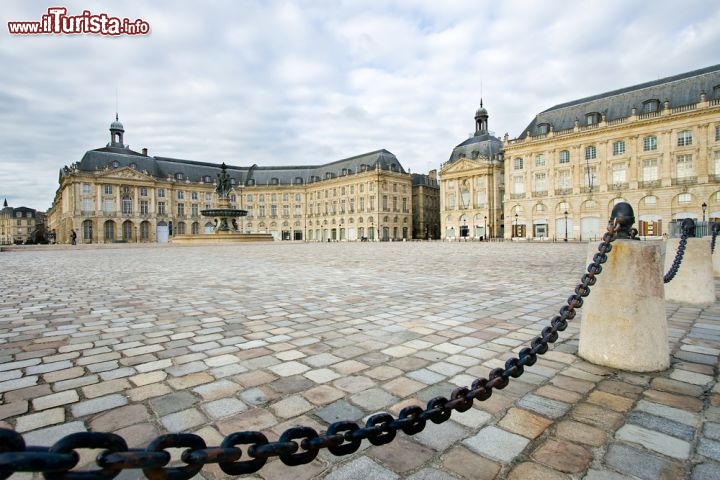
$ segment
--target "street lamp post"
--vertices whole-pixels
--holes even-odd
[[[568,214],[567,209],[564,213],[565,221],[565,236],[564,241],[567,242],[568,240],[568,225],[567,221],[568,217]]]
[[[706,214],[707,205],[704,201],[701,206],[702,210],[702,224],[701,228],[704,233],[700,235],[708,234],[707,233],[707,225],[705,224]]]
[[[487,224],[487,216],[484,216],[484,228],[483,230],[484,234],[484,238],[486,239],[490,238],[488,237]]]
[[[515,216],[515,229],[513,236],[517,237],[518,236],[518,213],[516,213]]]
[[[701,206],[702,210],[702,221],[705,222],[705,217],[707,206],[707,205],[704,201]]]

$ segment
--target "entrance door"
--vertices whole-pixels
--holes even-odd
[[[159,222],[156,227],[156,235],[157,243],[168,243],[169,235],[169,228],[166,222]]]

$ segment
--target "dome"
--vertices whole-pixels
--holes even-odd
[[[118,130],[124,132],[124,127],[123,125],[119,120],[117,112],[115,121],[111,123],[110,128],[110,130]]]
[[[488,116],[488,112],[485,108],[481,106],[476,112],[476,117],[479,116]]]

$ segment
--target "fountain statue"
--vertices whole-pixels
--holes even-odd
[[[272,234],[252,233],[241,233],[236,218],[246,216],[248,211],[230,207],[230,194],[232,187],[225,163],[222,163],[220,171],[217,176],[215,191],[217,195],[217,202],[214,208],[199,211],[205,217],[214,218],[214,226],[213,233],[207,234],[175,235],[172,240],[173,243],[215,243],[261,241],[273,241]]]

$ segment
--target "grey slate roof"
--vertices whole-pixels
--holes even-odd
[[[658,100],[660,110],[667,99],[671,108],[698,103],[702,91],[706,92],[707,98],[712,98],[714,89],[720,88],[720,64],[701,69],[592,96],[556,105],[538,114],[518,137],[524,137],[529,133],[536,136],[536,126],[547,123],[556,131],[573,128],[575,120],[579,120],[580,127],[586,125],[586,114],[597,112],[605,116],[606,122],[630,116],[632,107],[636,106],[638,115],[642,113],[643,102],[650,100]]]
[[[502,141],[498,138],[493,136],[488,133],[483,133],[474,135],[458,145],[454,148],[447,163],[455,161],[461,158],[466,158],[473,159],[479,156],[483,156],[490,159],[495,158],[502,149]]]
[[[228,174],[239,185],[261,185],[277,183],[283,185],[299,183],[298,178],[305,184],[331,177],[336,177],[365,170],[373,170],[378,167],[382,170],[392,170],[402,173],[407,173],[393,153],[383,149],[320,165],[263,167],[255,165],[250,167],[226,166]],[[112,162],[117,162],[117,168],[132,167],[153,177],[162,180],[182,172],[184,178],[196,182],[208,175],[213,182],[220,170],[220,164],[156,156],[147,156],[126,148],[105,147],[88,151],[76,165],[79,171],[96,171],[114,167]],[[66,169],[61,169],[60,176],[67,174]]]

